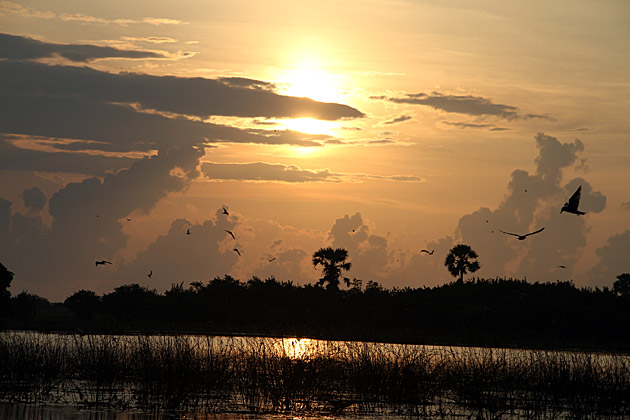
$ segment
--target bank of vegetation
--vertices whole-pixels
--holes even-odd
[[[622,352],[630,350],[630,295],[606,288],[578,288],[570,282],[541,283],[515,279],[471,279],[434,287],[386,289],[374,281],[363,285],[356,279],[344,290],[324,288],[316,285],[300,285],[268,279],[253,278],[245,282],[227,276],[204,283],[176,284],[163,293],[135,284],[121,286],[103,295],[84,290],[74,293],[62,303],[51,303],[40,297],[25,292],[4,300],[0,328],[9,329],[63,330],[90,333],[166,332],[179,333],[266,335],[402,343],[531,348],[599,350]]]

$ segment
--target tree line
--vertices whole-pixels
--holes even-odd
[[[176,332],[218,334],[245,334],[433,344],[612,350],[630,351],[630,274],[620,274],[612,288],[578,288],[571,282],[529,282],[521,279],[501,278],[490,279],[474,278],[464,281],[461,271],[454,273],[457,281],[433,287],[387,289],[376,282],[344,277],[341,272],[350,270],[347,251],[323,247],[313,255],[313,266],[322,266],[322,278],[315,284],[297,285],[290,281],[282,282],[272,277],[265,279],[254,277],[246,281],[240,281],[229,276],[217,277],[207,282],[175,283],[164,293],[136,284],[123,285],[101,296],[90,290],[79,290],[59,304],[26,292],[11,297],[0,287],[0,328],[22,328],[67,330],[85,333]],[[0,285],[6,285],[9,271],[0,264]],[[340,288],[342,279],[346,288]]]

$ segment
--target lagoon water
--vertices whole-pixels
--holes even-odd
[[[5,354],[13,365],[9,367],[0,360],[0,400],[0,419],[23,420],[148,420],[193,419],[197,420],[367,418],[402,419],[411,417],[427,419],[490,418],[502,419],[623,418],[630,413],[630,356],[618,354],[395,344],[335,341],[293,338],[179,335],[87,335],[0,331],[0,357]]]

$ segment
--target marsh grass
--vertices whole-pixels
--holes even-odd
[[[0,332],[0,401],[30,403],[61,404],[156,411],[310,414],[388,414],[434,418],[453,418],[472,415],[483,418],[622,418],[630,414],[630,357],[623,355],[569,352],[424,346],[247,337],[174,336],[140,335],[134,336],[66,335],[23,332]]]

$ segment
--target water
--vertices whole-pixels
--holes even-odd
[[[501,419],[624,418],[630,414],[630,357],[626,355],[576,352],[408,345],[287,338],[216,336],[46,334],[27,332],[0,332],[0,419],[148,420],[193,419],[201,420],[346,418],[353,419],[400,419],[413,417],[426,419],[487,418]]]

